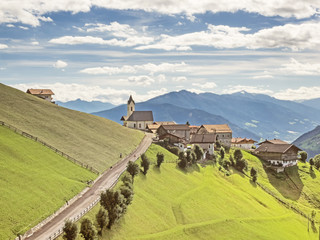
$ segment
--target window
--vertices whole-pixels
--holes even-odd
[[[141,128],[141,123],[139,123],[139,128]]]
[[[136,128],[136,124],[134,122],[134,128]]]
[[[133,111],[133,108],[131,106],[131,111]]]

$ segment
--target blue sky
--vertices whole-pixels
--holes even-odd
[[[319,16],[320,4],[318,0],[293,1],[289,0],[263,0],[195,1],[176,1],[168,0],[148,1],[136,0],[116,1],[94,0],[60,0],[54,1],[32,0],[3,0],[0,5],[0,82],[24,90],[28,88],[51,88],[55,93],[55,100],[65,101],[74,100],[78,98],[89,101],[95,100],[106,101],[116,104],[124,103],[131,93],[138,102],[167,92],[185,89],[195,92],[213,92],[219,94],[226,94],[244,90],[251,92],[267,94],[282,99],[295,100],[320,98],[320,54],[320,20]]]

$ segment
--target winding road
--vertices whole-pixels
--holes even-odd
[[[141,154],[145,152],[151,144],[152,140],[153,134],[149,133],[146,133],[145,136],[138,147],[129,155],[116,164],[111,168],[103,173],[89,189],[80,197],[75,201],[71,203],[62,211],[58,214],[50,221],[34,232],[25,239],[31,240],[32,239],[37,239],[41,240],[54,239],[58,236],[62,229],[64,225],[66,219],[78,219],[83,212],[90,206],[94,205],[99,199],[101,192],[114,186],[117,182],[120,176],[126,169],[127,163],[130,161],[135,161],[139,158]]]

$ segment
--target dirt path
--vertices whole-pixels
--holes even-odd
[[[146,133],[146,135],[140,144],[135,151],[125,158],[116,164],[110,169],[103,173],[101,177],[96,181],[90,189],[86,192],[81,197],[71,204],[59,214],[53,218],[53,219],[31,235],[25,238],[29,240],[34,239],[45,240],[49,239],[53,239],[59,235],[59,232],[61,232],[64,225],[65,219],[78,219],[87,208],[97,201],[99,197],[101,192],[115,185],[120,176],[126,169],[127,163],[130,161],[136,161],[142,153],[144,153],[152,143],[152,134]]]

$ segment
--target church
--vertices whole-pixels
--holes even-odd
[[[127,116],[122,116],[121,121],[123,121],[123,126],[131,128],[143,130],[147,130],[147,126],[153,124],[154,118],[153,120],[153,115],[152,111],[135,111],[135,103],[131,95],[127,103]]]

